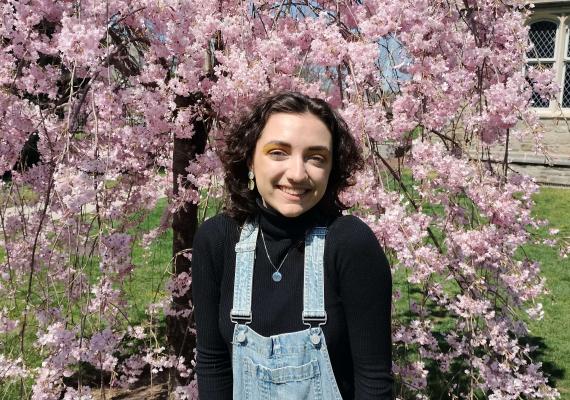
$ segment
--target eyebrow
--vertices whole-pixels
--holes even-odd
[[[271,145],[275,145],[288,148],[292,148],[290,144],[286,142],[275,140],[276,141],[271,141],[265,144],[264,147]],[[307,149],[310,151],[325,151],[329,152],[331,150],[326,146],[322,146],[318,145],[316,146],[311,146]]]

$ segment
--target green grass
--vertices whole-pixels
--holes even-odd
[[[148,249],[143,249],[138,241],[134,242],[132,254],[132,262],[135,267],[131,275],[125,278],[124,287],[129,307],[126,311],[129,324],[136,325],[147,323],[149,319],[146,310],[149,303],[157,301],[164,297],[165,291],[165,282],[170,277],[172,250],[172,230],[168,229],[155,239]],[[32,345],[36,339],[37,322],[32,313],[28,321],[25,337],[24,353],[21,354],[18,334],[19,328],[9,334],[3,334],[0,338],[2,354],[11,358],[16,358],[23,355],[28,367],[39,367],[43,359],[42,352]],[[160,199],[154,210],[143,217],[139,215],[141,222],[128,232],[139,239],[143,234],[158,226],[163,212],[167,205],[165,199]],[[100,277],[99,264],[99,258],[96,254],[88,258],[76,260],[76,268],[86,272],[92,284]],[[0,309],[5,305],[9,306],[11,318],[19,319],[25,297],[25,290],[23,286],[17,290],[16,299],[9,299],[8,305],[5,300],[0,300]],[[12,381],[0,382],[0,400],[7,399],[20,399],[22,395],[20,381]],[[77,324],[81,316],[81,303],[75,302],[71,305],[69,317],[71,325]],[[96,318],[94,320],[88,319],[85,326],[85,334],[89,335],[93,329],[98,329]],[[24,384],[24,398],[28,398],[33,381],[29,378]],[[153,321],[157,330],[163,330],[164,320],[161,315],[159,320]],[[35,282],[48,280],[44,274],[37,274]],[[4,260],[6,256],[4,249],[0,247],[0,263]],[[65,309],[68,304],[63,298],[60,302],[53,299]],[[39,305],[32,295],[32,309]],[[64,290],[56,285],[51,288],[61,293]],[[166,337],[161,334],[160,341],[166,341]],[[97,228],[93,227],[91,233],[96,234]],[[133,216],[133,221],[137,220],[137,216]]]
[[[149,249],[143,249],[138,243],[133,247],[132,258],[132,262],[136,267],[133,272],[132,277],[125,284],[125,289],[129,298],[130,309],[129,314],[132,323],[140,322],[146,318],[145,309],[148,304],[155,301],[165,294],[164,285],[170,275],[172,254],[172,230],[170,227],[158,237],[151,245]],[[167,205],[166,199],[160,199],[155,208],[143,221],[137,228],[138,233],[145,233],[158,226],[162,215]]]
[[[570,400],[570,319],[568,315],[570,308],[570,259],[562,259],[558,257],[558,250],[542,245],[526,245],[524,250],[529,258],[539,260],[542,265],[543,275],[546,279],[549,292],[543,299],[545,315],[544,320],[530,323],[531,335],[528,339],[530,343],[537,346],[536,358],[543,363],[543,368],[550,380],[561,393],[561,398]],[[164,295],[164,285],[170,274],[171,262],[172,230],[168,229],[157,238],[148,249],[144,249],[137,243],[133,246],[132,261],[135,266],[132,276],[126,280],[125,287],[130,307],[128,311],[129,321],[135,325],[142,323],[149,317],[145,314],[146,306]],[[537,230],[537,237],[546,237],[549,228],[556,228],[560,230],[557,236],[570,239],[570,190],[544,187],[534,198],[536,202],[533,214],[540,219],[548,219],[551,226]],[[404,271],[400,270],[394,277],[394,289],[401,288],[402,294],[395,316],[403,322],[413,316],[406,313],[408,299],[419,298],[418,293],[407,293],[408,287]],[[146,216],[130,233],[139,236],[158,226],[167,201],[164,199],[159,201],[155,209]],[[9,389],[5,386],[0,389],[0,399],[17,397],[6,397],[7,393],[18,393],[18,383],[11,383]],[[446,331],[446,318],[443,313],[436,323],[435,329]],[[211,201],[206,212],[207,217],[217,213],[219,204]],[[98,270],[98,260],[92,260],[90,264],[94,270]],[[425,212],[438,213],[442,211],[437,206]],[[42,361],[40,355],[35,354],[34,363]],[[17,348],[16,343],[11,343],[8,347]],[[98,275],[98,271],[94,271],[93,278]],[[0,249],[0,258],[4,249]],[[35,338],[30,337],[30,343]]]
[[[7,209],[13,207],[32,206],[37,203],[40,197],[27,186],[13,186],[9,184],[2,184],[0,181],[0,206]]]
[[[542,299],[545,315],[541,321],[530,321],[530,335],[526,340],[537,348],[534,354],[535,359],[542,363],[542,368],[551,383],[561,393],[561,399],[570,400],[570,319],[568,315],[570,311],[570,256],[566,259],[559,257],[559,249],[540,244],[524,245],[524,253],[530,259],[540,261],[542,270],[542,275],[546,280],[547,292]],[[548,229],[559,229],[557,237],[563,241],[570,242],[570,189],[543,187],[533,198],[536,203],[532,214],[539,220],[547,219],[550,223],[546,226],[533,232],[537,240],[549,238]],[[396,303],[394,318],[402,322],[418,317],[414,314],[409,314],[408,301],[420,301],[419,285],[408,285],[406,269],[400,269],[393,275],[394,290],[400,290],[402,296]],[[430,307],[430,319],[435,322],[434,332],[442,332],[448,330],[451,321],[446,314]],[[439,206],[423,208],[425,213],[441,213]],[[454,291],[446,282],[446,291]],[[439,240],[441,232],[434,232]],[[518,256],[524,255],[522,249]],[[433,318],[435,313],[438,318]]]
[[[543,275],[546,279],[546,285],[549,291],[542,299],[545,314],[544,319],[530,324],[531,334],[530,342],[538,346],[537,353],[538,360],[542,362],[544,371],[549,375],[551,381],[561,393],[561,399],[570,400],[570,258],[565,259],[559,258],[557,249],[539,245],[532,245],[524,247],[529,258],[541,261]],[[536,204],[533,214],[539,218],[547,218],[550,222],[549,228],[555,228],[560,230],[557,236],[564,238],[570,238],[570,190],[545,187],[534,197]],[[542,228],[538,235],[544,235],[546,230]]]

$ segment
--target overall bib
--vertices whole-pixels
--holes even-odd
[[[266,337],[257,333],[246,325],[252,321],[251,304],[253,272],[258,229],[257,222],[246,221],[241,233],[240,240],[236,245],[236,262],[233,305],[231,312],[231,319],[235,324],[232,342],[233,400],[312,400],[327,399],[342,400],[333,372],[323,332],[321,328],[326,322],[326,314],[324,306],[324,267],[323,260],[326,228],[315,227],[306,235],[304,261],[304,280],[302,321],[310,327],[305,330]]]

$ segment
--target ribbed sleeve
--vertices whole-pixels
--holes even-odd
[[[348,216],[339,219],[330,229],[330,251],[327,255],[330,262],[337,267],[339,286],[339,294],[343,304],[354,367],[355,399],[391,399],[393,382],[391,371],[391,275],[387,259],[371,229],[357,217]]]
[[[196,368],[200,398],[206,400],[232,400],[232,376],[231,359],[228,347],[221,335],[218,325],[221,279],[224,265],[223,260],[224,249],[226,242],[223,232],[224,224],[218,219],[213,219],[203,223],[195,236],[193,252],[192,269],[192,286],[195,322],[198,328],[197,343],[197,363]]]

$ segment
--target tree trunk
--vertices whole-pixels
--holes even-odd
[[[198,204],[186,204],[185,207],[176,212],[173,216],[172,226],[173,230],[173,274],[176,276],[184,272],[191,274],[191,262],[187,257],[180,255],[182,251],[192,248],[194,236],[197,228],[198,220]],[[196,156],[203,153],[207,144],[208,127],[203,120],[193,120],[194,134],[191,139],[174,138],[173,161],[173,196],[178,194],[180,186],[186,187],[191,184],[185,180],[187,173],[185,169]],[[195,336],[191,334],[190,329],[193,319],[191,315],[189,317],[173,316],[167,316],[167,336],[171,352],[177,356],[184,356],[187,364],[193,357],[193,352],[196,342]],[[191,289],[181,297],[174,297],[171,305],[172,311],[181,311],[188,310],[191,297]],[[198,97],[193,95],[192,97],[178,97],[176,101],[177,107],[186,107],[194,104]],[[181,377],[173,370],[171,376],[175,378],[178,383],[184,384],[190,379]]]

